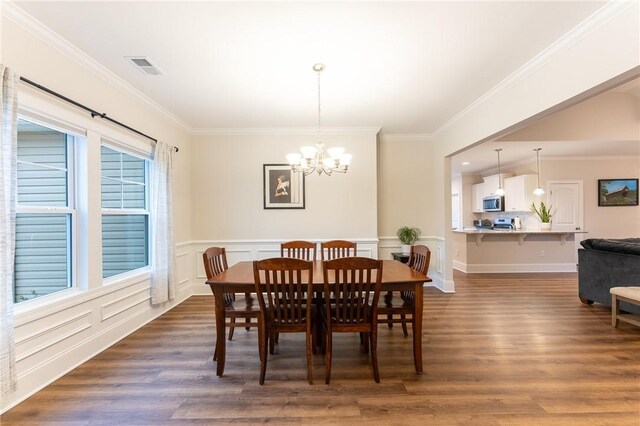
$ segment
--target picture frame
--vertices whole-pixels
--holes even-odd
[[[303,172],[293,172],[289,164],[263,164],[263,191],[264,209],[305,209],[305,177]]]
[[[639,206],[638,187],[639,178],[620,178],[618,179],[598,179],[598,206],[608,207],[611,206]]]

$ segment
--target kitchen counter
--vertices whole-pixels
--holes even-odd
[[[561,245],[565,244],[567,237],[577,234],[583,234],[587,232],[583,231],[564,231],[550,230],[546,231],[536,230],[530,230],[496,229],[465,229],[461,230],[453,230],[454,233],[472,235],[476,235],[476,245],[481,245],[482,238],[486,235],[518,235],[519,245],[524,245],[525,238],[529,235],[553,235],[558,237]]]

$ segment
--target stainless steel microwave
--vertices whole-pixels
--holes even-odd
[[[504,196],[493,195],[489,196],[483,198],[483,211],[488,212],[502,212],[505,210],[504,201]]]

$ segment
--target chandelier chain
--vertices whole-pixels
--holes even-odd
[[[317,70],[317,87],[318,109],[318,143],[322,142],[321,141],[321,78],[320,76],[321,70]]]

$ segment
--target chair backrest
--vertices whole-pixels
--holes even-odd
[[[410,257],[408,263],[409,266],[416,271],[421,273],[427,275],[430,262],[430,256],[431,254],[429,248],[423,245],[415,245],[411,247]]]
[[[321,260],[330,260],[347,257],[355,257],[357,252],[357,243],[343,240],[334,240],[321,243]]]
[[[209,247],[203,254],[204,267],[206,274],[208,280],[228,269],[228,267],[225,248],[217,247]]]
[[[296,240],[297,241],[290,241],[281,243],[281,257],[295,258],[308,261],[312,261],[316,259],[316,248],[317,244],[312,242]]]
[[[210,247],[203,253],[204,269],[208,280],[218,275],[228,269],[228,267],[225,248],[221,247]],[[234,293],[224,293],[224,302],[225,306],[232,306],[236,299]],[[210,291],[214,292],[213,284]]]
[[[346,257],[323,262],[324,294],[328,319],[335,323],[344,325],[349,324],[355,325],[369,323],[376,318],[378,301],[380,296],[383,266],[383,261],[360,257]]]
[[[267,314],[269,319],[273,324],[281,326],[307,324],[311,323],[312,290],[313,276],[313,262],[290,258],[272,258],[253,262],[254,276],[256,291],[261,310]]]

